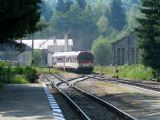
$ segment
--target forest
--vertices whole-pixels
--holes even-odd
[[[43,0],[41,4],[41,17],[40,21],[48,26],[41,31],[37,32],[34,34],[34,38],[51,38],[56,35],[56,38],[63,38],[65,32],[69,33],[69,38],[72,38],[74,41],[74,49],[77,50],[91,50],[93,42],[97,39],[100,40],[99,38],[103,38],[109,41],[108,43],[112,41],[116,40],[133,30],[135,25],[137,24],[135,18],[138,17],[139,13],[138,7],[139,5],[139,0],[84,0],[56,0],[58,1],[50,0]],[[28,36],[28,38],[30,37],[32,36]]]

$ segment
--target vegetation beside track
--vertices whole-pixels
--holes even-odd
[[[2,85],[7,83],[16,84],[21,84],[34,83],[35,81],[38,77],[38,75],[36,69],[35,69],[31,67],[24,67],[16,66],[12,66],[8,63],[6,62],[2,62],[1,60],[0,65],[0,87],[4,86]]]
[[[152,80],[154,78],[153,75],[153,70],[151,68],[145,67],[142,65],[133,65],[129,66],[125,65],[127,66],[104,66],[103,68],[100,66],[96,66],[95,65],[94,72],[97,73],[108,74],[106,75],[122,78],[132,79],[141,80]],[[119,72],[116,72],[117,71]]]

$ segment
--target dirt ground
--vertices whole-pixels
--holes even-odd
[[[160,94],[159,92],[155,92],[151,90],[147,90],[145,89],[123,84],[111,82],[106,82],[90,79],[85,81],[76,84],[76,85],[85,90],[93,94],[98,96],[103,99],[109,102],[117,107],[122,110],[126,112],[134,117],[138,119],[145,120],[159,120],[160,116]]]

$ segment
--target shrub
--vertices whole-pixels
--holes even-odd
[[[28,82],[25,78],[24,76],[20,75],[15,75],[14,77],[10,82],[10,83],[15,84],[27,84]]]
[[[15,67],[13,68],[12,69],[12,73],[15,74],[24,74],[24,68],[22,67]]]
[[[34,69],[31,67],[26,67],[24,73],[24,74],[26,78],[27,79],[31,82],[34,83],[35,81],[38,77],[38,75],[36,69]]]
[[[131,79],[146,80],[152,80],[153,78],[153,70],[150,68],[146,67],[142,65],[133,65],[129,66],[125,65],[127,66],[120,66],[116,67],[114,66],[110,66],[104,67],[103,73],[108,74],[110,76],[118,76],[120,78],[127,78]],[[97,72],[100,73],[101,73],[101,67],[97,66],[99,67],[96,66],[94,70],[97,74]],[[118,73],[116,73],[116,70],[118,70]]]

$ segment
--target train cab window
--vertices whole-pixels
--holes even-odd
[[[91,61],[92,63],[94,59],[93,55],[89,54],[82,54],[84,55],[80,55],[78,59],[79,59],[80,62],[86,62]]]

